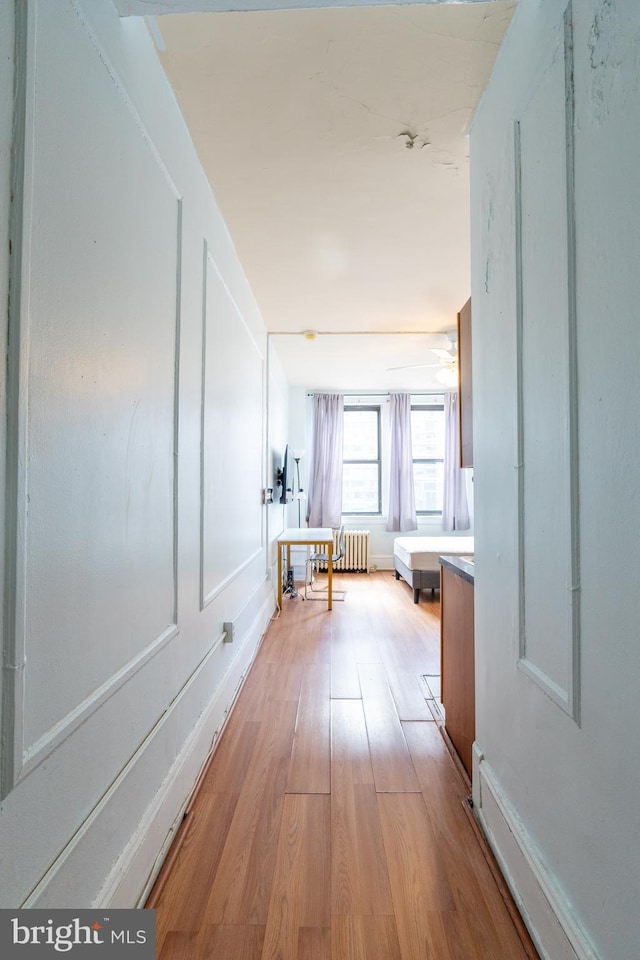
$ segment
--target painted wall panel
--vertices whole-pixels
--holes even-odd
[[[201,602],[203,606],[212,600],[223,585],[236,575],[261,549],[260,525],[263,466],[262,434],[263,358],[205,245],[205,275],[203,313],[203,376],[202,399],[202,569]]]
[[[27,754],[45,748],[49,732],[137,655],[165,635],[175,620],[174,548],[174,431],[178,198],[140,129],[134,114],[91,49],[83,50],[73,63],[56,55],[62,44],[77,41],[82,29],[75,16],[53,17],[50,5],[34,5],[34,40],[40,52],[29,88],[34,98],[28,109],[26,184],[31,216],[37,217],[37,230],[30,230],[23,258],[23,284],[29,289],[29,312],[22,325],[21,401],[25,447],[20,456],[25,465],[17,508],[23,515],[24,555],[18,559],[23,577],[23,614],[16,629],[24,629],[24,748]],[[68,115],[55,109],[58,98],[71,103],[78,69],[94,93]],[[101,656],[86,658],[87,636]],[[61,596],[67,600],[52,622],[51,613]],[[110,178],[96,178],[95,170],[111,169]],[[76,144],[72,152],[60,149],[60,142]],[[58,655],[61,645],[67,650],[64,663]],[[74,137],[78,124],[86,136]]]
[[[527,93],[527,100],[518,112],[514,127],[515,147],[516,280],[518,292],[518,329],[520,516],[521,631],[520,642],[521,666],[563,707],[573,713],[575,707],[574,668],[579,640],[577,571],[575,567],[576,532],[574,496],[577,492],[572,431],[577,430],[572,364],[574,327],[573,304],[573,208],[569,208],[573,128],[568,124],[567,105],[574,92],[567,85],[567,72],[571,70],[571,34],[570,23]]]

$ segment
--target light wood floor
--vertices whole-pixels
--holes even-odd
[[[336,586],[347,588],[346,599],[328,612],[324,603],[285,598],[282,613],[269,629],[181,831],[147,904],[157,910],[159,960],[490,960],[524,960],[535,955],[525,935],[519,934],[464,805],[469,789],[451,757],[427,703],[421,676],[439,673],[439,603],[427,594],[414,606],[410,588],[387,571],[374,574],[336,577]]]

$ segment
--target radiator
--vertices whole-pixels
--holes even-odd
[[[334,570],[338,571],[361,572],[369,572],[369,550],[370,532],[366,530],[349,530],[344,532],[344,550],[342,558],[335,564]],[[334,531],[334,553],[338,553],[338,531]],[[314,548],[318,552],[326,552],[326,547],[318,546]],[[327,563],[319,564],[320,569],[327,570]]]

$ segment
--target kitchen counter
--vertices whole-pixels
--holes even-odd
[[[464,579],[473,584],[474,582],[474,558],[469,556],[455,556],[440,556],[439,561],[442,566],[452,570]]]

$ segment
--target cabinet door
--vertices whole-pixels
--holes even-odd
[[[442,567],[441,608],[442,702],[445,709],[445,725],[447,732],[469,775],[472,770],[472,746],[475,739],[475,681],[474,658],[474,585],[445,567]]]

